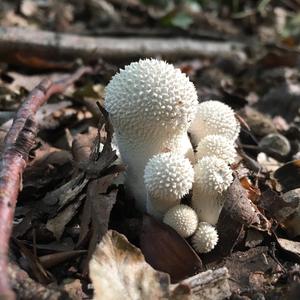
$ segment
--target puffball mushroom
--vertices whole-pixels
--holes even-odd
[[[154,156],[148,161],[144,171],[144,181],[148,197],[147,202],[148,212],[153,215],[159,218],[172,207],[180,203],[181,198],[188,193],[192,186],[194,178],[194,170],[189,160],[180,154],[173,152],[168,152],[166,153],[161,153]]]
[[[217,244],[218,240],[218,235],[217,231],[214,226],[206,222],[200,222],[196,231],[192,238],[192,244],[195,250],[199,253],[207,253],[214,249]]]
[[[222,135],[230,140],[234,141],[238,136],[240,129],[240,125],[236,118],[233,110],[227,105],[219,101],[210,100],[198,104],[197,114],[189,129],[193,142],[197,145],[201,139],[208,135]]]
[[[186,205],[177,205],[168,210],[163,219],[163,222],[173,228],[178,234],[184,238],[186,238],[194,234],[197,228],[198,224],[198,218],[196,212],[190,207]]]
[[[152,156],[166,150],[175,151],[184,155],[190,155],[193,160],[193,154],[191,145],[187,135],[187,130],[195,116],[197,109],[197,95],[195,87],[186,75],[172,65],[156,59],[146,59],[129,64],[112,78],[105,90],[105,107],[109,114],[111,122],[114,127],[117,141],[122,160],[127,165],[126,176],[126,187],[133,195],[140,210],[144,211],[146,207],[146,201],[147,195],[143,180],[143,174],[146,163]]]
[[[194,166],[195,177],[193,187],[192,206],[198,214],[199,221],[204,221],[214,225],[217,223],[219,216],[224,204],[223,195],[233,181],[233,177],[231,169],[225,161],[215,156],[205,156]]]
[[[222,159],[229,164],[233,163],[235,159],[236,155],[236,151],[233,142],[224,136],[220,135],[209,135],[205,137],[199,142],[199,143],[197,147],[196,158],[196,160],[199,160],[206,156],[214,155],[219,158]]]

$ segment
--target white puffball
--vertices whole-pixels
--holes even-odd
[[[232,141],[236,140],[238,136],[240,129],[240,125],[235,117],[234,112],[229,106],[223,103],[218,101],[210,100],[211,101],[206,101],[199,104],[196,116],[189,129],[189,131],[195,143],[198,144],[201,139],[208,135],[222,135]]]
[[[201,159],[197,163],[194,168],[195,174],[194,189],[200,189],[205,192],[210,193],[218,193],[220,194],[225,191],[229,187],[233,180],[232,171],[225,161],[215,156],[206,156]]]
[[[218,234],[214,226],[206,222],[200,222],[196,231],[192,238],[192,244],[195,250],[199,253],[207,253],[214,249],[217,244],[218,240]]]
[[[145,59],[138,62],[134,62],[128,65],[113,77],[105,89],[106,93],[105,98],[105,107],[109,114],[113,125],[118,133],[137,137],[144,139],[150,137],[172,135],[187,130],[197,111],[197,93],[193,84],[186,75],[172,65],[160,60],[152,59]]]
[[[233,163],[235,159],[236,155],[236,152],[233,141],[221,135],[209,135],[205,137],[199,142],[199,143],[197,147],[196,157],[196,161],[201,159],[205,156],[209,156],[213,155],[221,159],[222,159],[229,164]]]
[[[198,220],[196,212],[190,207],[186,205],[177,205],[168,210],[163,219],[163,222],[173,228],[178,234],[184,238],[186,238],[192,235],[196,231],[198,224]]]
[[[155,200],[155,202],[168,202],[174,199],[180,199],[191,190],[194,177],[194,171],[190,161],[180,154],[171,152],[154,155],[148,162],[144,171],[144,180],[147,191],[151,198]]]

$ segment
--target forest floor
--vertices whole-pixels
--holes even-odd
[[[10,283],[19,299],[90,299],[93,295],[93,286],[108,287],[102,299],[119,299],[117,278],[121,278],[132,299],[189,299],[191,293],[198,293],[181,281],[201,271],[215,270],[200,280],[208,281],[200,287],[208,299],[300,299],[300,28],[300,5],[299,1],[233,1],[224,2],[206,1],[140,1],[136,0],[38,1],[0,1],[0,151],[5,154],[1,157],[0,196],[7,187],[4,174],[10,168],[24,173],[20,181],[17,175],[10,194],[18,195],[14,218],[0,204],[0,217],[3,221],[0,227],[0,246],[4,245],[6,236],[1,226],[13,227],[9,245],[9,260],[7,271]],[[212,99],[224,102],[235,110],[241,123],[242,129],[238,142],[239,161],[233,166],[238,174],[237,190],[246,190],[245,206],[223,210],[218,225],[219,243],[212,253],[198,256],[186,242],[165,225],[141,214],[133,208],[133,202],[118,183],[118,177],[126,167],[114,163],[117,157],[111,147],[111,129],[103,108],[104,88],[118,69],[142,57],[161,58],[173,64],[187,74],[196,87],[200,101]],[[25,118],[16,135],[4,139],[25,98],[29,109]],[[9,160],[11,147],[23,141],[20,136],[26,129],[30,136],[24,138],[28,143],[21,150],[23,162]],[[98,276],[89,274],[89,262],[95,252],[99,266]],[[141,248],[146,260],[157,270],[169,273],[173,285],[165,274],[152,270],[136,247]],[[35,95],[42,93],[39,102],[33,99],[31,91],[42,82]],[[206,289],[212,288],[214,284],[220,296],[208,296]],[[140,281],[154,288],[140,292]],[[101,248],[94,249],[102,238]],[[8,165],[3,162],[8,152]]]

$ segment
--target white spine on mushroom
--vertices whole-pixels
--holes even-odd
[[[197,147],[196,159],[197,161],[201,159],[205,156],[212,155],[214,155],[219,158],[222,159],[229,164],[233,163],[235,159],[236,155],[236,151],[232,140],[230,140],[224,136],[220,135],[208,135],[201,140]]]
[[[214,249],[217,244],[218,240],[218,234],[214,226],[206,222],[200,222],[196,231],[192,238],[192,244],[195,250],[199,253],[207,253]]]
[[[210,100],[198,104],[197,114],[189,129],[193,142],[196,146],[200,141],[201,139],[208,135],[222,135],[230,140],[234,141],[238,136],[240,129],[240,125],[235,117],[234,112],[229,106],[223,103],[218,101]]]
[[[221,211],[224,204],[223,198],[223,194],[229,187],[233,180],[232,171],[225,161],[215,156],[205,156],[194,166],[195,177],[193,187],[192,206],[198,214],[199,221],[204,221],[214,225],[217,223]]]
[[[167,149],[186,155],[191,153],[191,147],[187,138],[187,129],[194,118],[197,110],[197,94],[194,86],[189,80],[187,76],[173,66],[163,61],[152,59],[144,59],[130,64],[114,76],[106,88],[105,107],[108,112],[116,133],[116,137],[123,162],[127,165],[126,178],[126,185],[135,198],[138,208],[145,211],[146,203],[146,194],[143,179],[144,168],[150,157]],[[184,147],[177,147],[183,144]]]
[[[197,228],[198,224],[198,218],[196,212],[190,207],[186,205],[177,205],[168,210],[163,219],[163,222],[173,228],[178,234],[184,238],[186,238],[194,234]]]
[[[192,186],[194,178],[194,171],[190,161],[180,154],[172,152],[168,152],[155,155],[148,162],[145,168],[144,175],[144,182],[148,195],[147,204],[148,212],[156,217],[160,217],[172,207],[180,203],[181,198],[188,193]]]

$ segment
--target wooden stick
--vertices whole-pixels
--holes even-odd
[[[209,270],[188,278],[172,286],[173,291],[181,286],[188,286],[192,293],[192,299],[221,300],[227,298],[231,295],[230,287],[228,280],[229,276],[227,268],[223,267],[215,270]]]
[[[196,40],[189,38],[159,38],[149,37],[145,38],[137,37],[96,37],[57,33],[46,31],[24,29],[11,27],[9,28],[0,28],[0,60],[19,60],[28,56],[38,58],[69,61],[80,58],[85,61],[89,61],[101,58],[112,60],[127,60],[142,57],[154,57],[159,56],[166,59],[200,57],[211,57],[223,55],[229,55],[236,51],[240,51],[245,47],[241,43],[225,41],[200,40]]]

